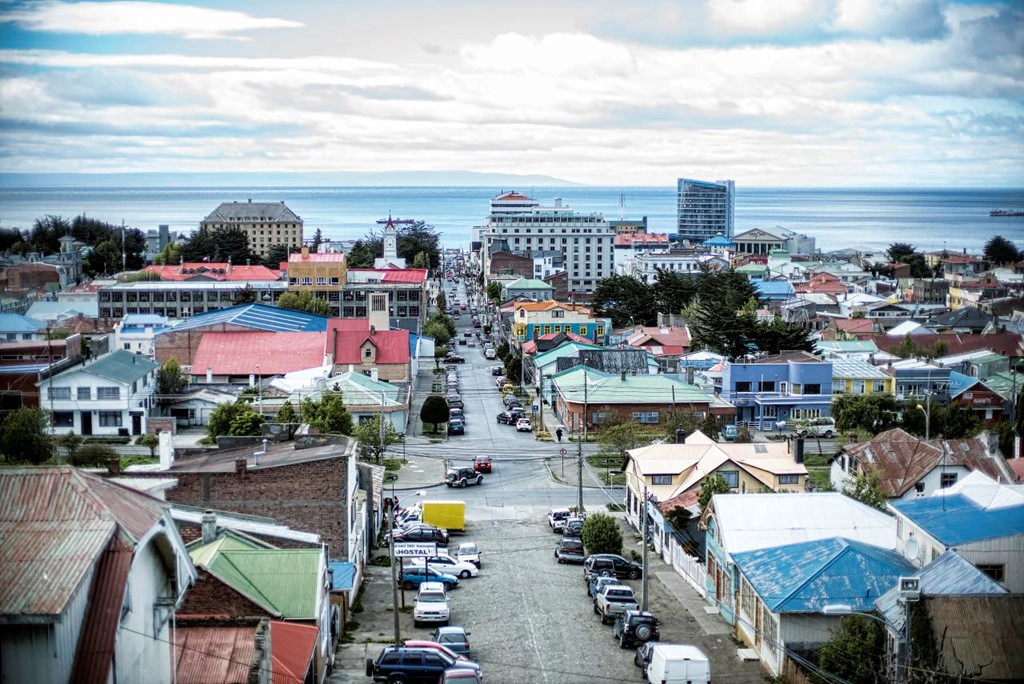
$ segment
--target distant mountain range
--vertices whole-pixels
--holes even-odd
[[[569,186],[580,185],[571,181],[543,175],[525,175],[460,171],[406,171],[402,172],[307,172],[285,173],[264,172],[248,173],[108,173],[0,173],[0,186],[33,188],[50,187],[253,187],[352,186]]]

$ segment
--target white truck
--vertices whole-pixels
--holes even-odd
[[[593,603],[594,610],[601,618],[602,624],[612,624],[618,616],[629,610],[639,611],[640,607],[637,601],[632,588],[626,585],[605,585],[596,596]]]
[[[652,646],[650,660],[645,673],[647,681],[660,684],[710,684],[711,679],[710,660],[697,646],[665,643]]]

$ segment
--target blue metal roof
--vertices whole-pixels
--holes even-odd
[[[353,590],[355,568],[354,563],[339,561],[329,561],[328,566],[332,573],[332,591],[340,591]]]
[[[21,375],[38,373],[40,371],[48,367],[48,362],[42,362],[38,363],[4,366],[0,366],[0,375]]]
[[[753,283],[760,299],[779,297],[783,297],[788,298],[793,296],[795,291],[793,285],[788,281],[773,281],[761,280]]]
[[[217,324],[228,323],[264,331],[279,332],[318,332],[327,330],[328,317],[294,310],[252,303],[228,308],[196,315],[179,323],[168,330],[176,332]]]
[[[727,247],[735,244],[731,239],[721,234],[719,234],[702,242],[703,246],[707,246],[711,247],[718,246]]]
[[[0,314],[0,333],[30,333],[46,330],[46,324],[38,320],[18,314],[8,313]]]
[[[828,604],[846,604],[858,611],[872,610],[875,601],[895,585],[899,577],[911,574],[915,567],[897,553],[867,544],[839,537],[750,551],[733,555],[734,562],[763,601],[773,612],[802,613],[817,613]]]
[[[961,493],[947,496],[932,496],[891,503],[894,508],[945,546],[950,547],[985,540],[1024,534],[1024,505],[985,509]]]

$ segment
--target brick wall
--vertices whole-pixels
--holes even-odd
[[[533,278],[533,259],[529,257],[516,255],[506,252],[496,252],[491,256],[490,265],[490,275],[496,275],[506,273],[522,277]]]
[[[158,434],[165,431],[171,434],[176,434],[176,430],[177,420],[172,417],[149,417],[147,421],[147,434]]]
[[[178,615],[184,617],[191,615],[245,617],[272,617],[269,613],[237,591],[203,569],[197,569],[197,581],[186,593],[181,607],[178,611]]]

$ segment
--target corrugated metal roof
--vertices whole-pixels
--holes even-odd
[[[252,331],[219,332],[211,331],[203,334],[192,363],[193,372],[199,376],[208,368],[216,375],[245,375],[258,373],[264,376],[279,375],[319,366],[323,364],[326,338],[324,332],[286,332]]]
[[[426,269],[384,269],[381,282],[386,283],[425,283],[428,273]]]
[[[859,611],[871,610],[875,600],[896,584],[899,577],[913,572],[913,565],[898,554],[869,544],[837,537],[757,550],[733,555],[733,560],[763,601],[775,613],[817,613],[828,604],[846,604]]]
[[[189,554],[195,566],[209,567],[219,553],[224,550],[251,550],[263,548],[253,541],[236,535],[229,531],[219,535],[214,541],[203,545],[200,539],[189,545]]]
[[[1024,535],[1024,504],[993,508],[985,508],[963,494],[948,496],[932,496],[894,502],[890,504],[901,514],[923,529],[931,536],[947,547],[998,538]]]
[[[980,673],[980,681],[1024,681],[1024,595],[1001,596],[939,597],[924,599],[931,621],[933,637],[941,649],[943,661],[958,672],[969,673]]]
[[[182,684],[206,684],[243,683],[249,681],[249,668],[255,654],[255,636],[256,630],[254,626],[230,626],[220,627],[179,625],[176,631],[175,648],[177,683]],[[275,645],[271,638],[271,649]]]
[[[74,366],[64,373],[83,371],[92,375],[128,385],[135,382],[160,366],[161,365],[141,355],[121,349],[119,349],[82,366]]]
[[[585,392],[587,401],[592,405],[603,404],[619,405],[624,404],[659,404],[663,407],[673,404],[711,404],[712,397],[699,388],[661,375],[626,375],[624,380],[620,374],[607,374],[587,367],[579,366],[556,374],[551,378],[558,391],[568,402],[583,403]]]
[[[272,681],[276,684],[303,684],[313,659],[319,631],[315,626],[290,623],[279,621],[271,621],[271,647],[273,666]]]
[[[880,368],[862,360],[838,358],[831,360],[832,364],[832,377],[835,379],[880,379],[884,380],[892,377]]]
[[[403,388],[391,383],[376,381],[358,371],[348,371],[332,379],[340,386],[347,407],[381,405],[383,393],[385,405],[390,407],[403,406],[401,399],[405,392]]]
[[[195,315],[177,324],[170,331],[176,332],[227,323],[260,330],[282,332],[310,332],[326,330],[329,319],[326,317],[299,311],[258,304],[246,304]]]
[[[716,519],[722,546],[729,554],[733,554],[813,540],[840,537],[875,545],[882,548],[895,549],[897,545],[895,518],[837,492],[820,493],[790,493],[785,495],[752,493],[740,495],[716,495],[709,510]]]
[[[113,663],[116,640],[133,554],[132,550],[114,537],[98,561],[89,594],[88,607],[82,624],[71,678],[72,682],[102,682],[107,680],[110,668]]]
[[[336,351],[334,360],[335,364],[353,364],[357,365],[363,363],[362,346],[368,340],[376,349],[376,364],[395,364],[408,363],[410,359],[410,334],[408,330],[383,330],[355,335],[338,335]],[[328,354],[333,350],[333,342],[329,341],[327,347]]]
[[[45,323],[29,317],[18,314],[8,313],[4,313],[0,315],[0,333],[32,333],[45,331],[46,327]]]

